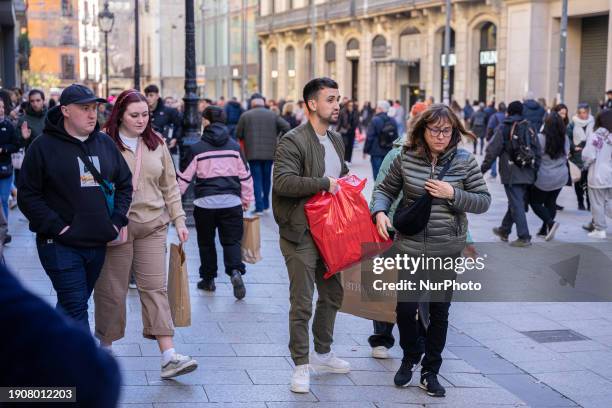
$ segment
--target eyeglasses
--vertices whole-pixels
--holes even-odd
[[[442,129],[438,128],[431,128],[427,126],[426,128],[427,128],[433,137],[438,137],[441,135],[445,138],[450,138],[453,132],[453,128],[451,127],[446,128]]]

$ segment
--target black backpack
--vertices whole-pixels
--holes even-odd
[[[384,123],[378,138],[379,146],[384,149],[392,149],[394,141],[398,138],[398,134],[397,127],[393,122],[392,118],[387,117]]]
[[[482,128],[486,126],[486,115],[483,111],[479,111],[474,114],[473,119],[473,127],[475,127]]]
[[[532,137],[535,137],[535,133],[527,120],[513,122],[508,138],[508,152],[511,160],[517,167],[521,168],[534,167],[536,155],[531,146]]]

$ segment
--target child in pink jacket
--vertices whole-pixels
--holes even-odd
[[[200,290],[215,291],[215,279],[217,275],[217,255],[215,245],[215,236],[218,229],[223,252],[225,272],[230,278],[236,299],[244,298],[246,291],[242,278],[246,271],[245,266],[241,259],[241,243],[243,232],[243,213],[254,200],[253,181],[248,167],[240,152],[240,145],[230,137],[226,124],[226,118],[224,110],[216,106],[208,106],[203,114],[205,125],[201,141],[191,146],[187,154],[188,167],[182,172],[178,172],[178,179],[181,192],[184,193],[195,176],[195,186],[194,214],[201,264],[199,272],[201,280],[197,285]]]

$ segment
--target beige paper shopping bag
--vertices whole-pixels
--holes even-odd
[[[170,259],[168,279],[168,295],[173,322],[176,327],[186,327],[191,325],[191,313],[188,274],[186,260],[186,256],[182,245],[171,244],[170,253]]]
[[[396,319],[396,312],[397,296],[395,292],[387,291],[381,294],[376,294],[376,300],[369,300],[367,295],[363,291],[372,291],[371,286],[362,283],[361,263],[340,272],[341,281],[344,291],[343,302],[340,311],[345,313],[371,320],[395,323]],[[393,270],[385,272],[385,280],[394,281],[397,279],[397,270]]]
[[[260,220],[259,216],[251,217],[244,216],[244,228],[242,242],[241,246],[242,250],[242,260],[247,263],[254,264],[258,262],[262,259],[260,248],[261,247],[260,232]]]

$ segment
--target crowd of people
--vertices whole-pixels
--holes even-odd
[[[11,242],[5,224],[15,201],[34,232],[40,261],[57,294],[57,307],[65,320],[28,292],[6,271],[0,272],[0,317],[4,324],[24,316],[23,344],[38,351],[46,369],[17,377],[30,385],[74,384],[82,388],[84,401],[104,388],[103,406],[115,406],[120,375],[110,356],[113,343],[124,337],[126,325],[126,298],[130,287],[137,288],[142,308],[143,337],[158,342],[161,378],[168,379],[197,370],[197,360],[177,352],[167,290],[166,242],[171,223],[181,243],[190,239],[181,198],[193,184],[194,214],[200,259],[198,289],[215,292],[218,267],[215,240],[217,232],[222,247],[224,268],[238,301],[247,295],[241,249],[245,211],[261,216],[272,211],[279,228],[279,245],[289,276],[289,348],[295,365],[289,388],[296,393],[310,392],[310,372],[348,373],[351,367],[332,352],[334,324],[344,294],[339,274],[324,280],[325,266],[310,231],[303,206],[319,191],[336,192],[339,179],[349,173],[355,144],[363,143],[363,157],[369,156],[375,185],[370,204],[372,219],[381,238],[392,238],[403,253],[457,258],[471,252],[467,213],[486,213],[492,202],[483,174],[499,175],[508,199],[507,213],[493,233],[506,242],[515,223],[518,237],[509,245],[520,248],[532,245],[526,215],[528,205],[543,223],[537,235],[551,241],[559,228],[557,199],[563,186],[574,184],[578,210],[591,210],[592,220],[584,226],[591,238],[606,239],[606,217],[612,216],[612,90],[595,116],[588,105],[580,103],[574,116],[563,103],[549,108],[529,94],[521,101],[443,105],[431,98],[414,103],[408,113],[399,101],[365,102],[360,110],[356,101],[340,97],[337,83],[331,78],[316,78],[305,84],[301,101],[268,100],[257,92],[241,104],[236,98],[201,99],[202,137],[196,144],[184,145],[182,138],[182,108],[175,98],[163,98],[157,85],[148,85],[142,93],[131,88],[108,100],[98,98],[89,88],[75,83],[47,102],[42,90],[31,90],[23,103],[19,92],[0,91],[0,235],[3,244]],[[447,291],[443,301],[426,304],[399,300],[396,310],[403,360],[393,380],[397,386],[409,385],[416,365],[421,364],[420,385],[430,396],[443,397],[446,391],[438,379],[447,332],[452,291]],[[370,341],[373,358],[389,358],[388,349],[394,345],[393,324],[376,321]],[[426,223],[419,229],[406,232],[394,215],[397,209],[409,210],[424,199],[430,199]],[[64,376],[84,362],[103,371],[100,378]],[[88,303],[93,294],[95,309],[95,337],[101,353],[89,335]],[[46,345],[32,346],[35,323],[44,327]],[[69,347],[79,355],[71,362],[59,361],[53,356]],[[21,338],[3,336],[6,349],[22,350]],[[418,316],[425,306],[430,320],[426,328]],[[314,352],[310,353],[310,320],[313,315]],[[59,344],[66,335],[79,344]],[[313,312],[315,286],[319,297]],[[3,373],[2,385],[12,381]]]

